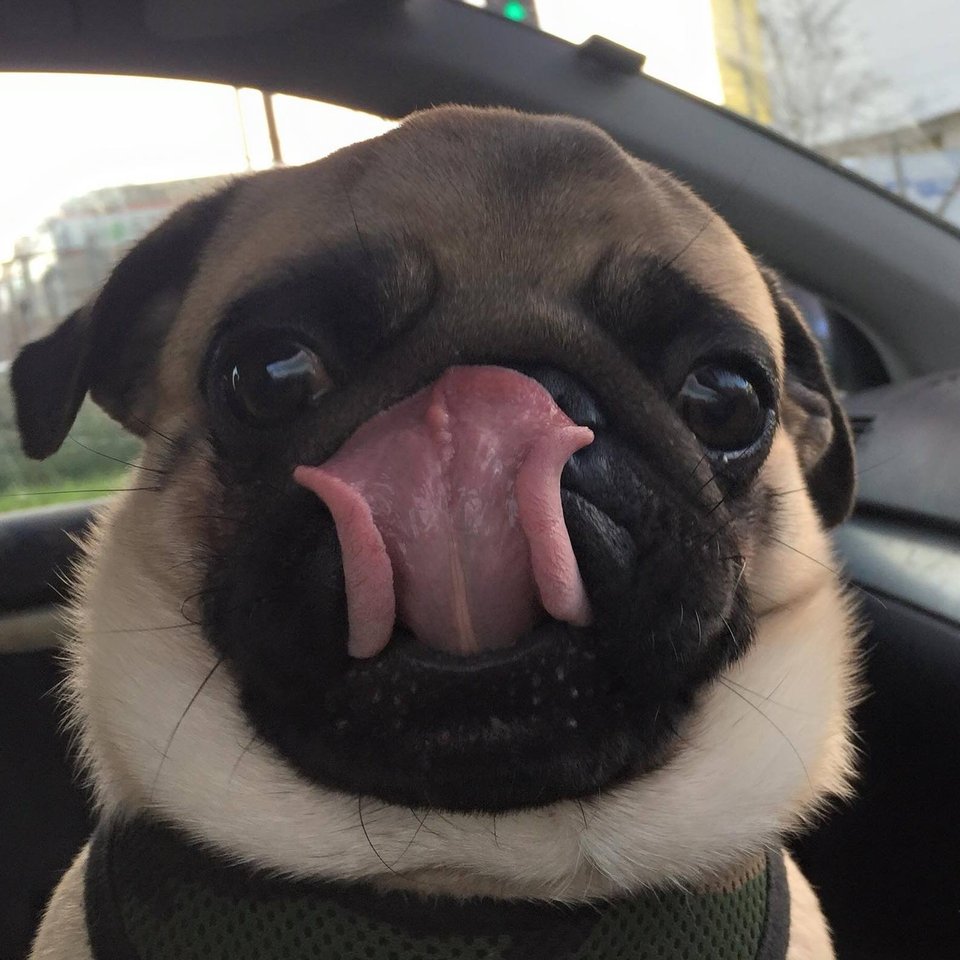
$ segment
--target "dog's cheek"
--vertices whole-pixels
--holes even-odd
[[[346,654],[346,611],[341,554],[333,520],[306,491],[295,489],[283,496],[272,490],[242,487],[226,491],[220,505],[228,516],[249,518],[244,522],[218,531],[206,566],[201,607],[206,637],[232,662],[240,675],[255,679],[258,688],[287,700],[299,694],[309,699],[321,694],[325,677],[341,672]]]
[[[829,544],[807,489],[795,440],[782,427],[776,435],[769,455],[756,483],[756,513],[750,533],[743,542],[749,543],[748,562],[745,571],[745,580],[752,589],[754,608],[761,615],[774,608],[787,604],[808,593],[835,567]]]
[[[219,496],[218,484],[204,456],[183,457],[175,466],[168,467],[164,456],[168,444],[148,441],[129,483],[133,490],[123,495],[128,502],[125,512],[136,521],[126,525],[123,534],[128,548],[136,552],[144,573],[162,594],[176,599],[183,606],[185,619],[192,619],[186,611],[202,580],[204,558],[208,555],[209,517],[216,515]]]

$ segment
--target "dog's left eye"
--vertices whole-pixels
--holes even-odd
[[[330,381],[318,356],[309,348],[293,340],[257,337],[240,344],[231,352],[223,368],[230,406],[235,416],[246,422],[261,425],[278,424],[293,417],[307,406],[311,400],[323,393],[330,387]]]
[[[746,450],[755,444],[762,436],[767,424],[769,413],[755,386],[741,373],[716,365],[704,365],[690,372],[680,392],[680,406],[682,415],[699,440],[711,450],[729,454]]]

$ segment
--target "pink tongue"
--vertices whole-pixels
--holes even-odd
[[[590,429],[574,425],[538,382],[506,368],[470,366],[451,368],[435,383],[368,420],[322,467],[297,466],[293,478],[323,500],[334,518],[343,556],[349,623],[348,653],[355,657],[373,657],[388,644],[397,617],[427,646],[462,655],[508,646],[533,626],[544,610],[558,620],[584,626],[590,619],[589,605],[562,514],[559,481],[563,466],[573,453],[594,440]]]

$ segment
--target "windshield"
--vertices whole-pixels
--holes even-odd
[[[94,496],[137,480],[118,480],[139,446],[88,401],[61,452],[42,463],[27,462],[20,453],[9,385],[10,362],[24,345],[47,332],[95,293],[118,258],[140,237],[184,201],[215,189],[232,175],[285,163],[301,163],[391,128],[392,122],[329,104],[211,84],[130,77],[0,74],[6,129],[16,135],[0,161],[0,481],[0,511]],[[893,0],[674,0],[658,3],[621,0],[589,5],[579,0],[472,0],[474,6],[579,43],[595,33],[646,54],[646,73],[758,121],[840,163],[937,216],[960,226],[960,67],[953,38],[960,33],[960,5],[954,0],[918,0],[907,10]]]
[[[579,0],[466,0],[478,6],[577,43],[596,33],[646,55],[645,73],[739,113],[832,160],[932,214],[960,226],[960,6],[957,0],[766,0],[672,0],[668,4],[620,1],[586,4]]]

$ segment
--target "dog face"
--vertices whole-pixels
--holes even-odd
[[[850,439],[815,346],[796,313],[720,218],[665,173],[628,157],[605,136],[582,122],[448,108],[413,116],[395,131],[304,167],[259,174],[178,212],[125,258],[95,302],[20,356],[13,373],[25,449],[42,457],[60,445],[86,392],[145,441],[141,473],[150,489],[125,495],[100,518],[83,571],[73,686],[94,776],[106,807],[153,807],[230,850],[291,871],[350,877],[404,871],[412,877],[478,877],[514,892],[574,896],[625,888],[656,876],[690,876],[767,842],[844,781],[851,631],[822,530],[847,514],[853,490]],[[358,845],[357,819],[376,856]]]

